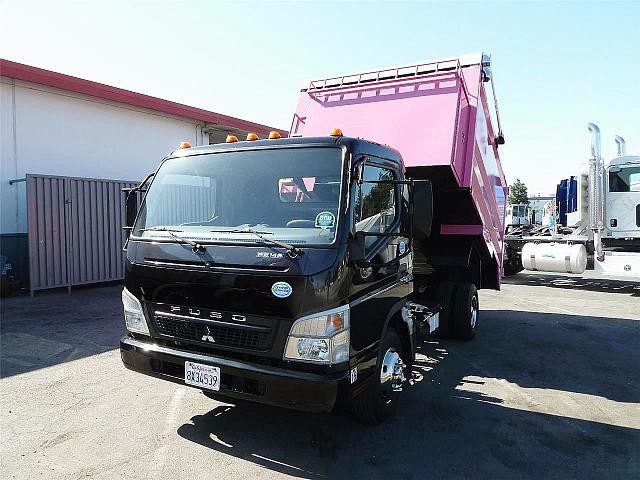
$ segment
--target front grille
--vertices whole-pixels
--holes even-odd
[[[270,347],[269,343],[270,339],[270,333],[255,331],[244,327],[227,326],[214,323],[206,323],[177,318],[172,318],[156,314],[154,317],[157,329],[160,334],[178,339],[206,343],[211,346],[217,345],[250,350],[266,350]],[[205,338],[212,338],[215,342],[207,341]]]

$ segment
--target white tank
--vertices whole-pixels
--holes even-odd
[[[548,272],[574,273],[580,274],[585,271],[587,263],[587,254],[585,246],[581,244],[549,243],[535,243],[529,242],[524,245],[521,252],[522,263],[525,270],[530,270]]]

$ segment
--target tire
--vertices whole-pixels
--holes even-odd
[[[390,372],[389,367],[392,363],[384,362],[385,358],[392,360],[395,354],[401,357],[403,356],[402,345],[398,334],[393,328],[389,327],[381,344],[380,351],[377,362],[376,373],[369,381],[367,387],[357,396],[352,401],[353,412],[358,419],[367,424],[380,424],[393,413],[397,404],[397,398],[400,392],[392,389],[392,382],[389,376]],[[383,382],[382,377],[382,371],[384,365],[386,372],[387,380]]]
[[[452,333],[451,319],[453,303],[453,297],[455,289],[455,283],[451,281],[445,281],[438,284],[436,289],[435,300],[440,306],[441,308],[439,316],[439,326],[435,333],[436,337],[445,338],[450,337]]]
[[[516,274],[525,269],[522,265],[521,261],[517,260],[511,260],[507,262],[506,262],[503,267],[504,275],[507,276],[511,276]]]
[[[516,248],[512,247],[507,243],[506,245],[505,254],[503,261],[503,271],[505,276],[509,276],[514,275],[524,270],[521,257]]]
[[[474,284],[467,282],[462,282],[457,284],[455,291],[454,301],[451,321],[452,331],[452,336],[457,339],[464,340],[470,340],[475,337],[479,310],[479,303],[477,290]]]

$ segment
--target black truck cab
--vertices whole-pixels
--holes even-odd
[[[413,291],[412,246],[415,231],[428,236],[431,214],[429,181],[422,182],[420,200],[410,199],[414,183],[405,179],[402,159],[396,151],[369,141],[337,136],[238,142],[179,149],[164,160],[151,180],[128,194],[130,235],[126,247],[126,269],[123,299],[128,334],[121,339],[121,358],[127,368],[171,381],[190,384],[219,399],[242,399],[311,411],[330,411],[338,400],[348,400],[362,419],[380,422],[391,410],[395,393],[402,388],[406,368],[414,358],[416,326],[407,301]],[[420,208],[420,219],[411,211]]]

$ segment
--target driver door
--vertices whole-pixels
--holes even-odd
[[[397,179],[394,169],[384,165],[367,161],[362,171],[362,182],[354,188],[352,201],[353,209],[352,234],[359,231],[367,233],[390,233],[399,231],[399,189],[397,185],[390,183],[375,183],[382,181],[392,181]],[[375,265],[357,269],[354,280],[354,286],[358,289],[372,287],[382,284],[397,276],[398,270],[398,263],[392,262],[398,255],[398,237],[390,236],[367,236],[365,240],[365,257],[367,261]],[[389,264],[384,266],[379,264]]]

